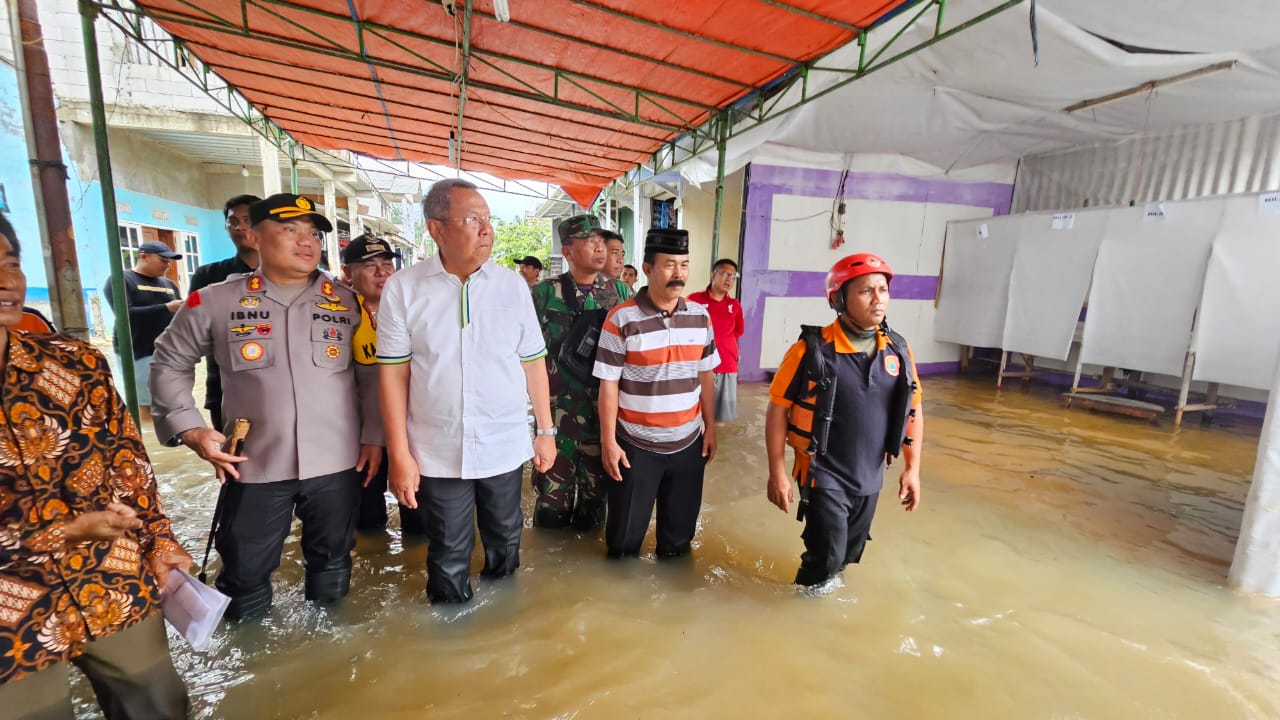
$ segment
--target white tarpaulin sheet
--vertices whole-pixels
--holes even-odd
[[[1002,347],[1006,350],[1065,360],[1068,355],[1078,319],[1088,291],[1098,249],[1106,223],[1106,212],[1098,210],[1079,210],[1061,213],[1024,215],[1016,247],[1009,288],[1008,308],[1004,326]]]
[[[1211,245],[1220,225],[1226,200],[1157,203],[1107,210],[1108,220],[1094,272],[1083,336],[1082,361],[1089,363],[1178,376],[1182,374]]]
[[[1206,275],[1200,310],[1195,348],[1197,356],[1192,378],[1260,389],[1269,389],[1277,363],[1277,352],[1280,344],[1280,270],[1280,194],[1238,196],[1227,199],[1220,229],[1215,237]]]
[[[1010,278],[1016,244],[1024,216],[968,221],[951,221],[947,226],[939,300],[934,325],[935,340],[977,347],[1000,347],[1003,339]]]
[[[1228,6],[1196,0],[1038,0],[1039,63],[1032,57],[1028,3],[1023,3],[873,73],[861,77],[784,116],[728,141],[727,158],[730,172],[746,163],[762,143],[834,153],[882,153],[907,155],[946,172],[1074,147],[1161,132],[1191,124],[1216,123],[1275,113],[1280,60],[1275,41],[1276,0],[1237,0]],[[850,79],[846,68],[858,66],[860,47],[852,43],[832,53],[806,75],[806,83],[797,83],[785,92],[779,108],[799,102],[803,86],[810,95]],[[1068,107],[1161,80],[1235,62],[1229,68],[1105,102],[1081,111],[1063,112]],[[943,29],[951,29],[998,4],[995,0],[948,0]],[[907,30],[888,56],[930,39],[937,17],[932,11]],[[871,53],[877,51],[915,12],[906,12],[869,33]],[[714,149],[682,168],[692,179],[712,180],[717,170]],[[1121,44],[1155,51],[1136,53]]]

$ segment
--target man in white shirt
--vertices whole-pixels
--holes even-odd
[[[526,283],[514,272],[489,261],[494,236],[489,207],[474,185],[455,178],[435,183],[423,201],[428,230],[440,249],[437,254],[390,277],[380,304],[377,354],[381,369],[381,399],[390,467],[389,486],[399,503],[420,511],[428,529],[427,596],[431,602],[466,602],[471,598],[470,561],[477,524],[486,553],[482,577],[499,578],[517,570],[523,518],[520,504],[523,463],[533,457],[535,471],[545,472],[556,457],[543,338]],[[528,433],[526,394],[533,406],[537,430],[532,444]]]

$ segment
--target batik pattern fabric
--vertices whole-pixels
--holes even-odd
[[[106,358],[86,343],[61,335],[9,332],[4,386],[0,391],[0,684],[11,682],[83,653],[87,644],[140,623],[158,609],[159,590],[149,561],[157,555],[181,551],[158,499],[154,474],[136,424],[113,386]],[[106,509],[111,501],[133,506],[144,526],[113,541],[70,543],[63,537],[64,526],[80,514]]]

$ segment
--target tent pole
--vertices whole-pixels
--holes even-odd
[[[716,129],[717,135],[717,179],[714,212],[712,245],[710,263],[714,264],[719,257],[719,252],[722,218],[727,141],[729,126],[729,120],[728,111],[721,111],[718,116]]]
[[[296,143],[291,140],[289,144],[290,176],[290,185],[292,194],[298,194],[298,165],[296,155]]]
[[[100,10],[88,0],[80,0],[80,12],[96,154],[105,222],[107,250],[114,303],[116,345],[121,367],[121,377],[117,379],[124,387],[126,404],[135,421],[140,418],[134,372],[133,350],[129,321],[128,302],[124,282],[115,194],[111,166],[97,42],[94,24]]]

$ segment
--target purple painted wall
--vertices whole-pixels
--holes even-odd
[[[841,175],[839,171],[751,164],[744,202],[744,221],[742,244],[742,300],[747,326],[741,342],[740,381],[761,381],[766,378],[766,368],[758,367],[762,344],[765,303],[768,297],[821,297],[824,293],[826,267],[811,272],[767,270],[771,238],[774,195],[779,194],[831,198],[838,194]],[[886,173],[850,173],[845,184],[845,199],[946,203],[991,208],[994,215],[1009,214],[1013,185],[1002,183],[968,183],[940,180],[929,180]],[[933,300],[937,288],[938,276],[899,276],[894,277],[893,298],[900,300]],[[958,363],[921,363],[920,373],[953,371]]]

